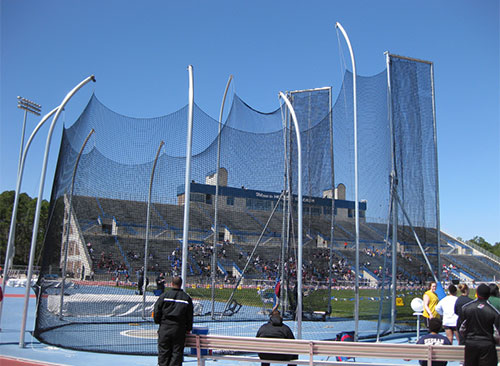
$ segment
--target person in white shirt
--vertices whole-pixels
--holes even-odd
[[[442,321],[443,327],[449,340],[452,345],[453,343],[453,335],[458,340],[457,322],[458,316],[455,312],[455,304],[457,300],[457,295],[456,297],[457,290],[456,285],[450,284],[448,288],[449,295],[440,300],[436,307],[436,311],[442,316]]]

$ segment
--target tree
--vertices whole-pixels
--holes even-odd
[[[33,224],[37,202],[37,198],[31,198],[25,193],[20,193],[19,198],[16,224],[15,241],[15,250],[13,263],[17,265],[27,265],[29,261],[29,257]],[[15,197],[15,191],[4,191],[0,196],[0,263],[3,265],[5,258],[12,214],[13,205]],[[43,199],[41,209],[37,243],[41,243],[45,235],[48,216],[49,202]],[[40,250],[42,245],[37,245],[37,254]]]
[[[478,236],[476,236],[466,242],[471,243],[476,245],[498,256],[500,256],[500,242],[496,242],[493,246],[482,237]]]

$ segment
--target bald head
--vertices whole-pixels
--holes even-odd
[[[172,282],[172,287],[178,289],[180,289],[182,286],[182,278],[180,277],[173,277]]]

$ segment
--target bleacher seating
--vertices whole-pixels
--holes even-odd
[[[144,264],[144,251],[147,204],[142,202],[75,196],[73,200],[74,213],[78,218],[85,242],[91,243],[93,266],[96,273],[125,267],[133,277]],[[219,240],[217,266],[217,275],[223,277],[233,276],[233,268],[244,269],[261,233],[262,239],[246,269],[245,278],[255,278],[274,279],[279,271],[277,258],[281,257],[280,243],[283,220],[282,211],[277,210],[269,222],[267,230],[262,232],[270,216],[270,211],[255,211],[235,212],[224,208],[218,211],[219,231],[226,229],[232,236],[232,242]],[[180,205],[162,204],[151,204],[150,218],[148,272],[173,274],[180,272],[181,247],[184,207]],[[209,278],[211,274],[213,237],[213,207],[197,202],[191,205],[188,265],[190,274]],[[330,216],[306,215],[304,219],[304,271],[308,281],[326,281],[329,273],[329,248],[320,248],[317,239],[329,242],[331,226]],[[366,223],[362,221],[359,226],[360,240],[360,266],[374,277],[381,277],[380,268],[384,266],[386,224]],[[398,279],[417,282],[426,280],[429,275],[426,264],[415,241],[413,233],[409,227],[398,227],[398,240],[404,251],[398,261]],[[498,275],[498,264],[484,257],[466,255],[446,254],[442,252],[442,262],[444,266],[456,267],[477,280],[489,280]],[[354,267],[356,253],[353,247],[355,236],[355,228],[353,219],[337,219],[334,228],[334,264],[343,263],[347,269]],[[414,228],[421,242],[427,246],[437,241],[437,233],[434,229]],[[442,233],[441,245],[453,248],[449,242],[453,239]],[[335,280],[345,279],[348,272],[336,269]],[[296,231],[297,219],[292,222]],[[451,270],[448,275],[456,276]],[[110,230],[114,224],[115,232]]]

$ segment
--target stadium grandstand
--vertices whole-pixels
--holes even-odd
[[[97,352],[156,355],[156,328],[151,317],[157,275],[165,272],[167,279],[180,274],[182,265],[187,265],[186,288],[195,301],[195,323],[209,328],[210,334],[252,336],[276,305],[295,328],[304,319],[302,339],[334,339],[339,330],[356,330],[360,339],[416,329],[415,320],[408,305],[428,281],[488,281],[499,275],[500,261],[442,232],[439,226],[439,201],[432,63],[388,54],[388,69],[369,77],[358,77],[358,95],[359,199],[356,203],[353,136],[352,73],[346,72],[341,90],[334,101],[331,87],[287,92],[298,121],[302,145],[302,238],[298,239],[298,163],[297,139],[289,108],[283,105],[268,114],[255,110],[234,93],[226,121],[216,121],[194,104],[190,184],[186,187],[186,145],[188,106],[166,116],[151,118],[130,118],[110,110],[94,94],[79,118],[63,132],[50,203],[50,218],[41,256],[35,336],[42,342],[65,348]],[[303,242],[301,250],[302,293],[298,289],[299,242]],[[143,274],[150,284],[143,295],[137,284]],[[406,307],[396,307],[396,297],[404,300]],[[298,297],[303,301],[302,311],[297,314]],[[360,320],[353,320],[356,311]]]

